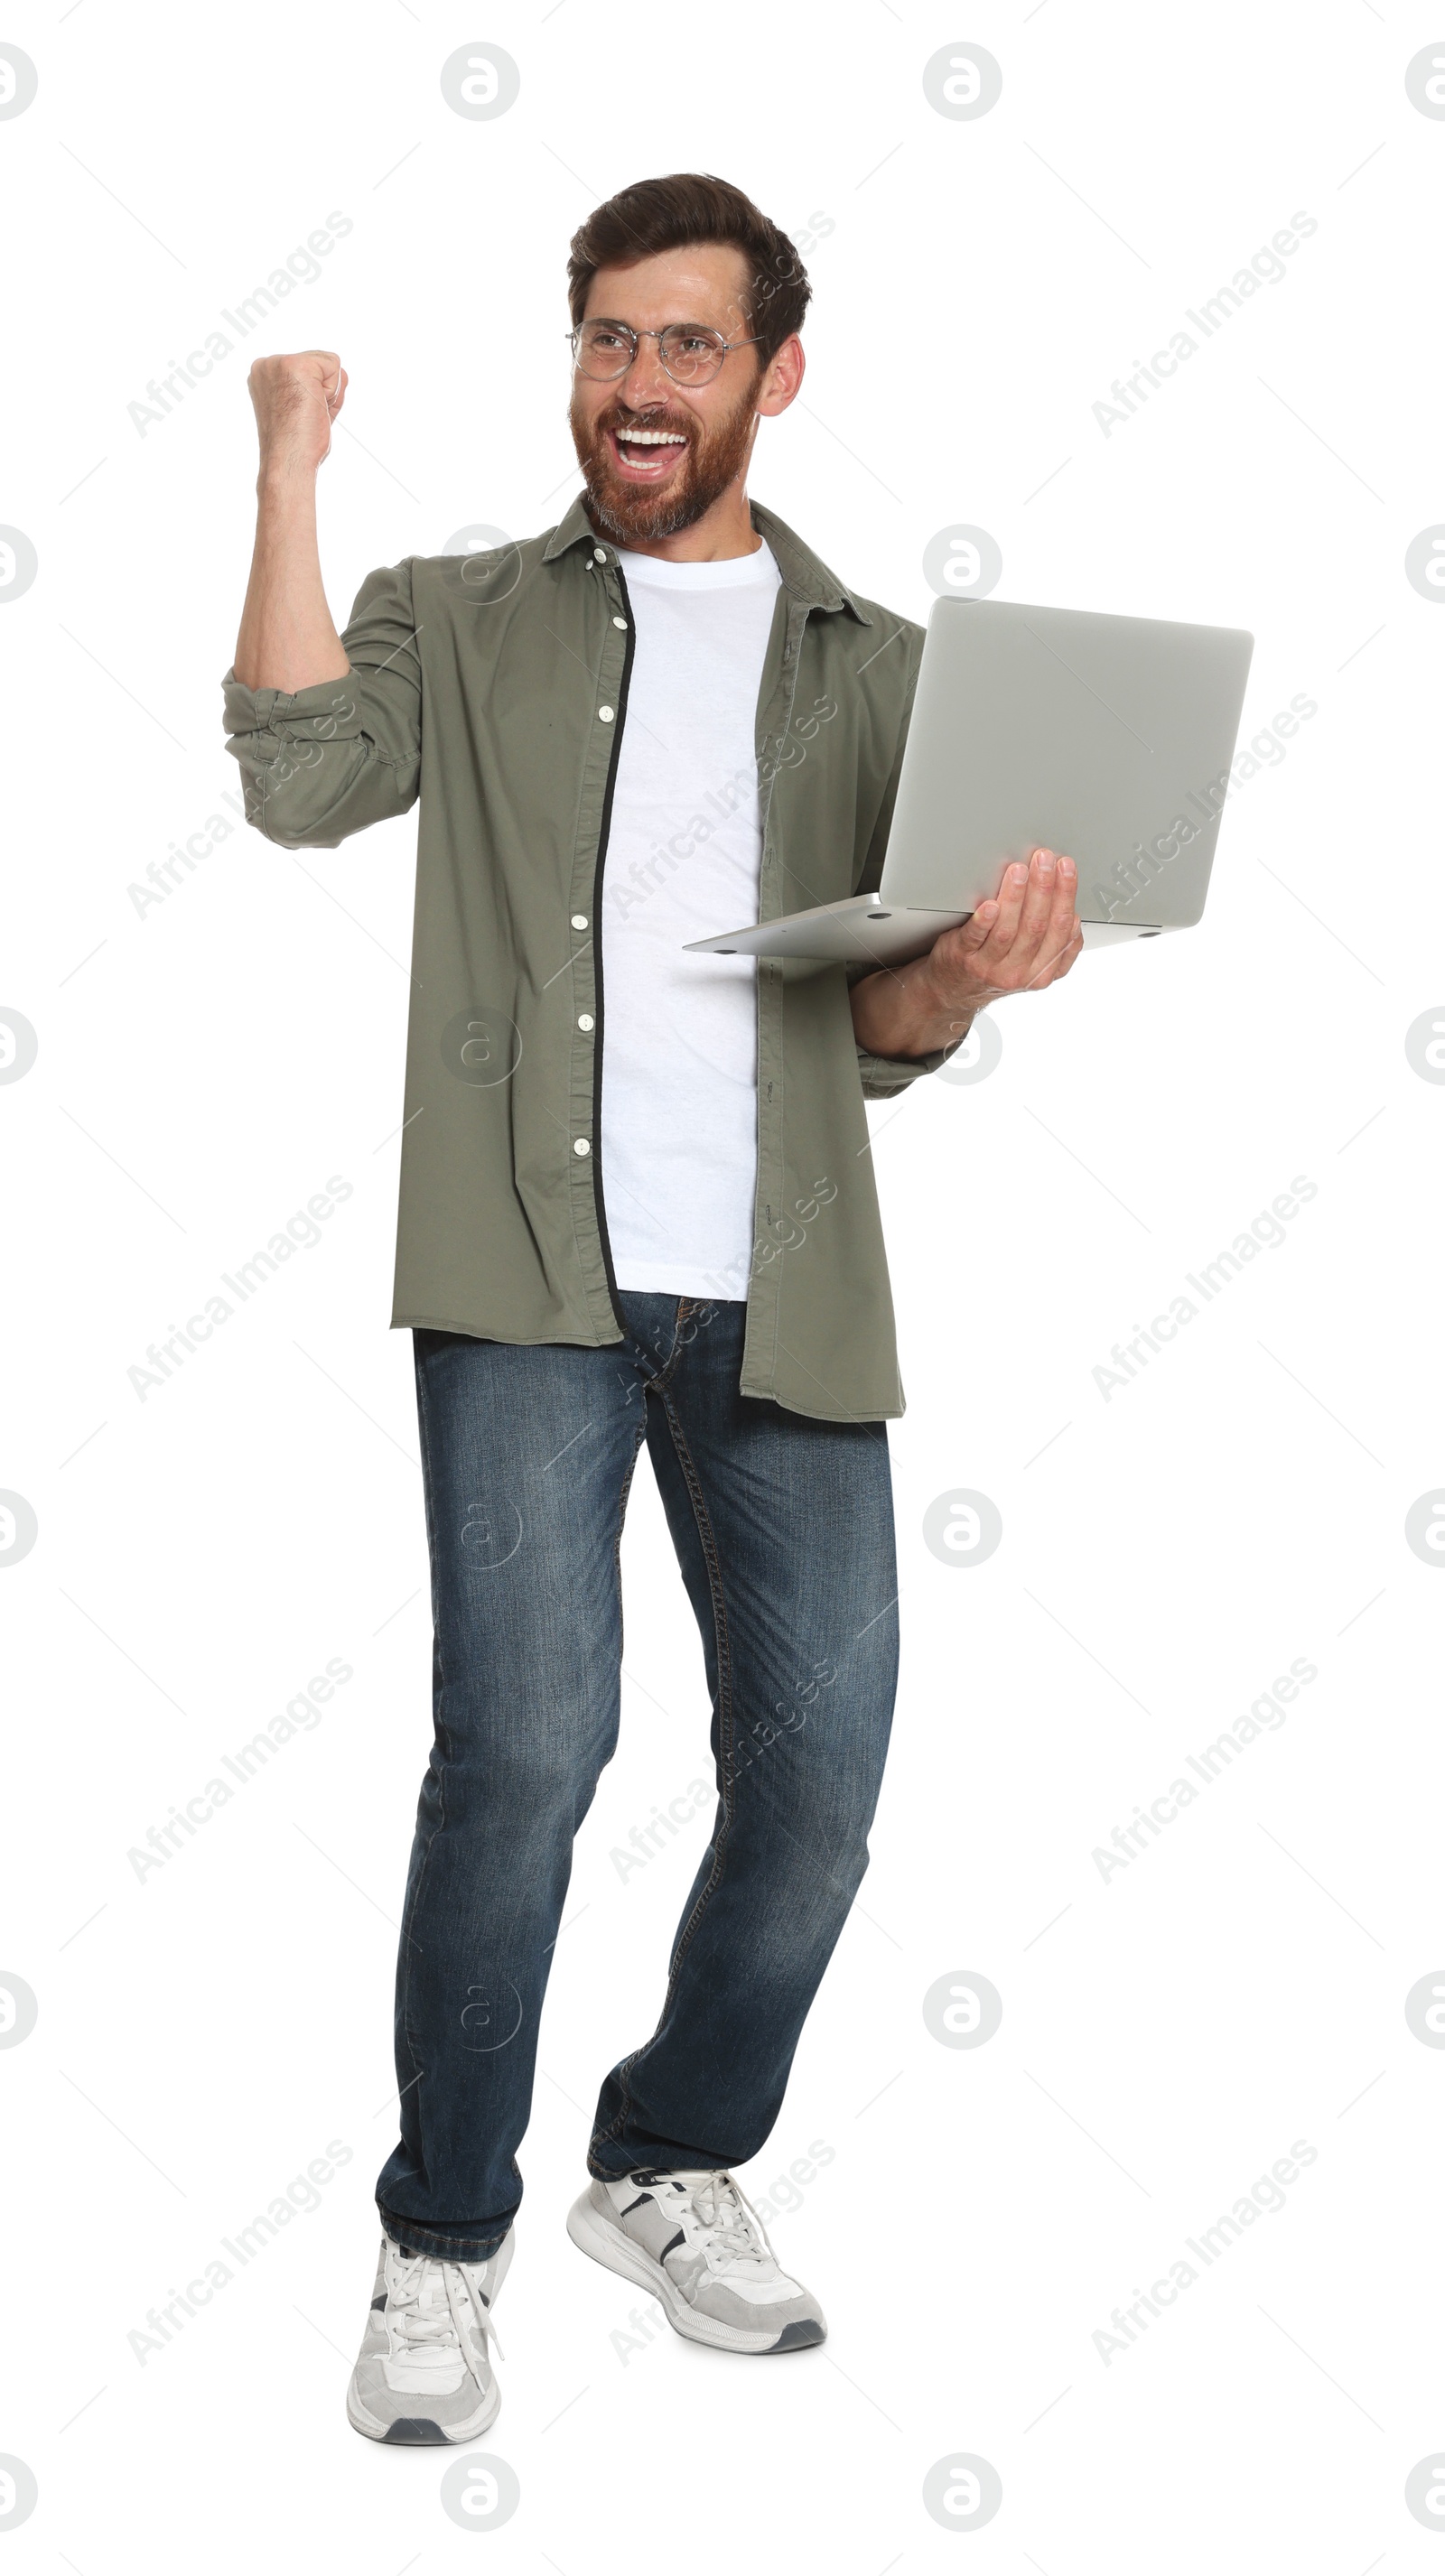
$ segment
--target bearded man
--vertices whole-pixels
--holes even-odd
[[[618,1735],[621,1629],[618,1546],[633,1467],[645,1439],[705,1652],[718,1805],[674,1945],[657,2028],[604,2076],[570,2232],[582,2250],[656,2296],[679,2334],[732,2354],[785,2353],[823,2340],[823,2307],[780,2263],[734,2175],[773,2130],[801,2029],[864,1871],[896,1688],[897,1600],[886,1423],[903,1409],[864,1106],[939,1066],[989,1000],[1056,980],[1078,955],[1073,862],[1042,850],[924,958],[883,972],[688,953],[689,940],[878,886],[923,638],[918,627],[852,592],[746,486],[758,432],[798,397],[809,284],[788,238],[731,184],[682,174],[632,185],[588,217],[570,245],[572,427],[584,488],[554,529],[480,554],[411,559],[369,576],[338,636],[319,573],[314,485],[348,381],[329,351],[262,359],[250,376],[261,441],[257,548],[225,708],[253,825],[281,847],[324,846],[419,803],[418,871],[393,1323],[413,1332],[435,1626],[434,1727],[406,1890],[394,2013],[401,2135],[378,2180],[382,2254],[347,2409],[358,2432],[388,2443],[470,2443],[497,2414],[491,2323],[512,2250],[540,2014],[578,1829]],[[510,390],[536,358],[512,353]]]

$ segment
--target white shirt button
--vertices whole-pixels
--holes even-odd
[[[576,930],[584,930],[588,927],[587,917],[579,914],[571,916],[571,926]]]
[[[605,550],[599,548],[594,549],[593,560],[598,563],[605,563],[607,560]]]
[[[627,622],[625,617],[616,614],[613,619],[614,626],[625,631]]]
[[[592,1015],[584,1013],[579,1016],[577,1024],[580,1030],[590,1032],[594,1026],[594,1020]]]
[[[605,723],[613,720],[614,711],[611,706],[605,705],[598,708],[599,720]]]
[[[589,1154],[590,1150],[589,1140],[585,1138],[579,1138],[574,1141],[574,1153],[579,1156],[585,1156]]]

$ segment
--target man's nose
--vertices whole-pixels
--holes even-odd
[[[634,357],[618,386],[618,398],[629,408],[635,411],[670,399],[672,382],[661,362],[659,344],[655,338],[639,339]]]

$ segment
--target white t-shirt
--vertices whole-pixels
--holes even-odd
[[[757,1153],[755,960],[685,954],[686,943],[757,919],[762,844],[754,725],[780,573],[766,544],[746,557],[682,564],[622,550],[619,557],[633,611],[634,649],[604,875],[601,927],[605,1034],[601,1108],[602,1181],[615,1275],[619,1288],[707,1297],[746,1297],[753,1243]]]

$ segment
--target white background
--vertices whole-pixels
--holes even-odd
[[[11,1319],[0,1484],[31,1502],[39,1541],[3,1571],[13,1709],[2,1964],[38,1995],[36,2030],[8,2055],[4,2450],[39,2478],[38,2508],[3,2544],[18,2569],[413,2567],[912,2570],[1431,2569],[1445,2552],[1405,2507],[1405,2478],[1445,2435],[1440,2206],[1443,2056],[1406,2028],[1405,1993],[1441,1965],[1438,1573],[1405,1545],[1405,1512],[1441,1476],[1435,1183],[1445,1094],[1409,1067],[1403,1038],[1445,987],[1433,777],[1445,620],[1404,578],[1406,545],[1441,518],[1438,250],[1444,128],[1409,103],[1404,67],[1440,27],[1402,5],[1018,6],[456,7],[392,0],[254,13],[83,0],[6,17],[41,74],[34,106],[0,127],[10,389],[0,514],[38,549],[39,577],[0,614],[9,815],[4,992],[39,1032],[35,1070],[3,1091]],[[365,573],[481,521],[521,535],[555,522],[570,495],[562,262],[574,225],[628,179],[690,165],[723,171],[814,247],[803,402],[764,433],[753,487],[861,590],[921,618],[927,541],[966,521],[1002,547],[1000,596],[1249,626],[1258,636],[1244,738],[1303,692],[1319,712],[1226,810],[1207,920],[1186,937],[1087,958],[1063,988],[1001,1008],[999,1069],[873,1112],[911,1410],[893,1434],[906,1664],[872,1870],[813,2014],[757,2192],[820,2140],[834,2151],[773,2235],[832,2318],[827,2347],[765,2371],[627,2326],[633,2297],[564,2238],[599,2075],[651,2028],[703,1818],[625,1882],[609,1854],[706,1766],[702,1661],[645,1470],[630,1511],[624,1739],[584,1830],[546,2015],[495,2433],[522,2497],[505,2528],[461,2530],[441,2510],[442,2458],[362,2444],[341,2405],[376,2257],[372,2179],[390,2144],[393,1931],[430,1727],[425,1568],[408,1337],[388,1333],[414,820],[293,859],[239,829],[143,915],[126,890],[235,791],[218,719],[247,565],[255,452],[244,370],[260,348],[338,347],[353,383],[323,482],[323,565],[341,616]],[[354,1194],[282,1273],[143,1403],[126,1372],[335,1173]],[[353,220],[323,271],[143,437],[126,408],[335,209]],[[275,1764],[141,1884],[125,1855],[334,1657],[355,1676]],[[1090,1854],[1299,1657],[1319,1676],[1198,1802],[1107,1883]],[[1301,210],[1319,230],[1137,415],[1104,437],[1091,407]],[[1091,1372],[1301,1173],[1318,1194],[1167,1350],[1106,1402]],[[280,2237],[142,2366],[126,2338],[335,2139],[352,2159]],[[1092,2338],[1299,2139],[1317,2159],[1197,2283],[1106,2364]],[[927,1505],[959,1486],[993,1498],[1005,1537],[986,1565],[943,1565],[922,1544]],[[929,106],[922,65],[960,36],[996,54],[1003,97],[972,123]],[[521,96],[491,123],[449,109],[440,64],[474,38],[512,53]],[[986,2529],[940,2528],[921,2499],[928,2470],[965,2452],[996,2467],[1004,2504]],[[955,1970],[997,1985],[1003,2024],[977,2051],[937,2043],[921,1999]]]

